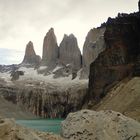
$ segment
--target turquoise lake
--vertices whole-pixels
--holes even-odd
[[[60,119],[41,119],[37,120],[19,120],[15,121],[18,122],[16,123],[26,127],[31,128],[42,131],[51,132],[56,133],[54,134],[59,134],[60,132],[61,126],[61,122],[64,120]]]

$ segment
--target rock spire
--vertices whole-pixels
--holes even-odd
[[[22,64],[32,64],[30,65],[34,64],[32,65],[36,64],[39,64],[41,59],[40,56],[36,55],[33,44],[30,40],[29,42],[26,46],[25,54]]]
[[[67,35],[65,34],[61,43],[60,42],[59,53],[59,57],[60,63],[67,65],[67,64],[71,64],[74,69],[79,70],[81,67],[81,54],[80,50],[78,46],[77,39],[73,34]]]
[[[58,58],[58,49],[57,40],[55,35],[54,30],[52,27],[47,33],[45,37],[44,38],[43,48],[42,63],[45,65],[50,65],[54,63],[56,63],[56,62]]]

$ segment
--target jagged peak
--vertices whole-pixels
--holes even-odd
[[[102,28],[94,28],[90,29],[88,33],[87,34],[85,42],[88,41],[88,42],[92,42],[97,41],[100,36],[104,35],[105,29],[105,27],[100,27]]]
[[[64,34],[63,38],[76,38],[74,34],[72,33],[68,35],[66,34]]]
[[[54,29],[55,28],[50,28],[46,34],[46,36],[50,36],[51,35],[55,36]]]
[[[92,31],[92,33],[98,30],[98,28],[93,27],[95,28],[90,29],[88,33],[91,33]]]
[[[33,44],[32,40],[31,42],[30,40],[26,46],[25,55],[34,54],[36,55]]]
[[[53,63],[56,62],[56,61],[58,57],[58,47],[56,35],[55,36],[54,29],[52,28],[50,28],[46,34],[45,38],[44,36],[43,47],[42,61],[42,65],[50,65],[53,61]]]
[[[46,34],[46,35],[49,34],[54,34],[54,28],[51,27]]]
[[[44,38],[44,43],[46,39],[47,40],[49,41],[47,42],[55,42],[57,45],[57,40],[56,36],[54,32],[54,28],[50,28],[46,34]],[[46,42],[45,45],[47,45]],[[44,45],[43,44],[43,46],[44,46]]]
[[[49,32],[54,32],[54,28],[52,26],[49,30]]]
[[[64,34],[63,38],[67,38],[69,36],[66,34]]]
[[[63,39],[62,41],[72,39],[76,39],[77,41],[77,39],[74,34],[70,33],[72,34],[66,35],[68,34],[64,34]]]
[[[74,40],[76,40],[77,43],[77,39],[74,34],[70,33],[72,34],[66,35],[68,34],[64,34],[64,36],[60,44],[63,42],[68,41],[68,42]]]
[[[28,42],[29,45],[33,45],[33,42],[31,41]]]
[[[31,50],[31,48],[34,49],[33,44],[33,42],[31,41],[29,41],[26,46],[26,50],[30,48]]]
[[[41,59],[40,56],[36,55],[34,48],[33,42],[31,41],[30,40],[26,46],[24,58],[22,62],[22,64],[26,65],[27,64],[32,64],[30,65],[39,64]]]
[[[69,37],[72,38],[76,38],[74,34],[70,33],[72,34],[69,34]]]

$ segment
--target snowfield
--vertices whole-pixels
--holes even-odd
[[[22,76],[20,76],[19,80],[16,80],[20,82],[24,81],[29,82],[29,81],[32,82],[37,82],[47,84],[51,84],[64,87],[66,86],[70,87],[69,86],[80,84],[78,85],[88,83],[88,80],[79,80],[79,75],[80,71],[78,74],[77,78],[73,79],[75,80],[70,80],[72,79],[72,75],[71,75],[67,77],[53,78],[54,74],[52,73],[60,68],[61,67],[56,67],[50,75],[45,76],[42,74],[40,74],[33,68],[20,67],[18,70],[19,71],[23,71],[24,73],[24,75]],[[10,72],[2,73],[0,71],[0,78],[7,82],[7,84],[12,84],[11,78],[10,76]],[[40,69],[46,69],[46,67],[40,67]]]

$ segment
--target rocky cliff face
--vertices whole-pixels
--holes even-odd
[[[70,64],[73,68],[74,69],[79,70],[81,67],[81,54],[80,50],[78,46],[76,37],[72,34],[71,35],[67,36],[69,35],[64,35],[64,37],[61,43],[60,42],[59,53],[59,59],[60,63],[62,63],[64,65]]]
[[[128,76],[130,76],[134,74],[135,76],[139,76],[140,71],[139,70],[140,42],[140,13],[129,14],[119,14],[117,18],[113,19],[109,18],[106,24],[106,30],[104,36],[106,45],[106,49],[99,56],[91,65],[90,67],[89,86],[89,94],[90,98],[92,98],[95,103],[99,101],[101,97],[103,97],[111,87],[119,81]]]
[[[23,106],[31,112],[36,115],[45,118],[65,118],[69,112],[71,112],[76,111],[81,109],[84,102],[84,98],[86,95],[86,90],[87,90],[85,86],[80,85],[80,88],[79,86],[75,86],[64,89],[61,87],[59,86],[50,85],[46,86],[38,86],[34,87],[30,86],[22,88],[20,92],[18,93],[17,97],[18,103],[22,106]]]
[[[67,83],[63,81],[53,82],[51,83],[40,80],[29,80],[30,78],[28,80],[23,79],[23,80],[14,81],[14,83],[9,84],[5,82],[4,84],[4,82],[0,84],[0,96],[5,100],[9,102],[10,102],[16,106],[23,108],[28,112],[30,112],[36,116],[39,116],[45,118],[62,118],[66,117],[69,112],[71,112],[76,111],[81,109],[84,103],[84,99],[87,93],[87,83],[76,82],[72,83]]]
[[[36,55],[36,52],[35,54],[33,43],[30,41],[27,45],[26,47],[25,54],[22,64],[23,65],[29,64],[30,65],[38,65],[39,64],[41,60],[40,56]]]
[[[83,49],[83,64],[82,68],[83,68],[81,75],[81,78],[88,78],[89,73],[89,69],[90,65],[97,57],[105,48],[104,36],[105,28],[103,27],[99,28],[94,28],[89,31],[86,38]]]
[[[44,65],[48,65],[48,66],[56,64],[58,57],[58,48],[57,41],[56,37],[54,33],[54,29],[52,27],[47,33],[45,37],[44,36],[43,48],[42,63]]]

